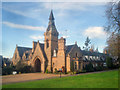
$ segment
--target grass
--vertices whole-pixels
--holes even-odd
[[[115,71],[110,71],[98,73],[89,74],[76,76],[65,77],[59,78],[49,79],[43,80],[39,80],[26,82],[18,83],[4,85],[1,87],[6,88],[118,88],[118,70],[113,70]]]

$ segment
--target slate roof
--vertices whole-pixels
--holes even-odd
[[[45,57],[44,45],[43,43],[39,43],[40,46]]]
[[[66,48],[66,54],[68,54],[75,45],[67,45]]]
[[[43,43],[39,43],[40,46],[43,52],[44,52],[44,44]],[[34,41],[34,45],[36,49],[37,44],[38,43]]]
[[[105,56],[105,54],[97,52],[94,52],[82,50],[81,51],[83,55],[92,56]]]
[[[31,50],[32,50],[32,48],[24,47],[17,46],[18,51],[19,53],[19,57],[20,55],[21,59],[24,53],[25,52]]]
[[[26,57],[30,57],[29,56],[32,52],[32,48],[25,47],[17,46],[17,47],[19,53],[19,55],[22,59],[22,57],[25,52]],[[44,51],[44,44],[43,43],[39,43],[39,44],[44,55],[46,58],[46,55]],[[34,42],[34,45],[36,49],[37,43],[38,42]]]
[[[46,55],[44,49],[44,44],[43,43],[39,43],[39,47],[40,46],[43,53],[46,59]],[[37,43],[37,42],[34,42],[35,47],[36,49]]]
[[[29,56],[32,52],[32,50],[27,51],[25,53],[27,59]]]
[[[52,33],[54,30],[54,34],[58,35],[58,33],[55,25],[54,18],[52,10],[51,11],[49,18],[49,23],[47,29],[47,31],[48,33],[51,29]]]
[[[52,10],[51,9],[50,17],[49,15],[49,20],[54,20],[54,18]]]

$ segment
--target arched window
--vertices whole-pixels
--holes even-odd
[[[77,68],[77,63],[75,61],[75,71]]]
[[[46,45],[48,49],[49,46],[49,43],[48,38],[46,42],[48,44]]]
[[[53,56],[56,57],[57,55],[56,50],[54,50],[54,52]]]
[[[15,53],[15,60],[17,57],[17,53]]]

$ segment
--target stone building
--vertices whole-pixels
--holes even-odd
[[[37,42],[33,41],[33,46],[32,48],[22,47],[16,45],[16,48],[12,59],[13,63],[13,65],[16,65],[20,60],[24,63],[33,67],[36,72],[45,72],[47,68],[49,70],[47,71],[54,72],[56,68],[58,70],[64,68],[64,70],[68,72],[72,70],[70,69],[78,70],[82,70],[85,66],[91,62],[93,62],[92,63],[94,67],[98,65],[103,65],[103,64],[105,61],[105,54],[96,52],[85,51],[80,49],[80,47],[78,47],[77,43],[76,43],[72,45],[66,45],[66,39],[62,37],[59,40],[58,37],[59,33],[56,28],[54,20],[53,12],[51,11],[49,18],[49,21],[48,26],[45,33],[44,34],[44,43]]]

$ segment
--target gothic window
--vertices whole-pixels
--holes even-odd
[[[57,56],[56,51],[55,49],[54,52],[53,56],[56,57]]]
[[[49,47],[49,43],[47,38],[47,49]]]
[[[79,61],[79,68],[80,70],[81,63]]]
[[[78,56],[76,52],[76,58]]]
[[[75,71],[77,68],[77,63],[75,61]]]
[[[15,60],[17,58],[17,54],[15,52]]]

